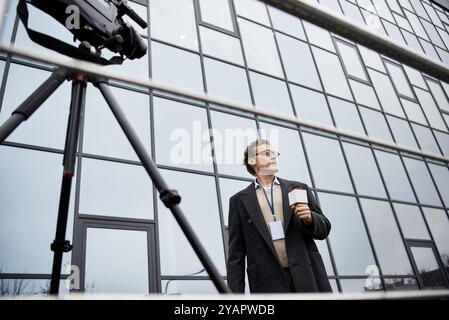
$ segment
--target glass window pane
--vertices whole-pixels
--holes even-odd
[[[449,156],[449,135],[438,131],[434,131],[434,133],[436,137],[440,147],[442,150],[444,155]]]
[[[150,29],[152,37],[194,50],[198,50],[198,44],[194,9],[192,0],[175,0],[170,2],[163,0],[152,0],[150,4],[150,22],[151,24]]]
[[[421,124],[428,125],[427,121],[424,115],[420,105],[411,101],[410,100],[401,98],[401,101],[405,111],[409,120],[417,122]]]
[[[404,161],[409,174],[413,184],[419,200],[421,204],[429,204],[434,205],[441,206],[441,202],[439,199],[437,192],[424,162],[409,158],[404,157]]]
[[[333,268],[329,252],[328,246],[326,241],[322,240],[318,241],[315,241],[315,242],[320,253],[322,257],[325,267],[327,275],[333,275],[335,274]],[[334,292],[338,292],[338,288],[336,291],[334,289],[336,288],[332,287]],[[332,286],[332,282],[331,281],[331,286]]]
[[[405,170],[400,159],[397,155],[386,152],[378,151],[376,149],[375,153],[385,182],[391,199],[401,200],[404,201],[415,202],[416,200],[414,196],[412,188],[409,181]]]
[[[373,68],[380,71],[386,72],[385,68],[380,57],[378,53],[372,50],[367,48],[360,45],[358,45],[359,51],[361,55],[366,66],[369,67]]]
[[[301,39],[305,41],[305,35],[304,30],[301,24],[301,22],[298,18],[272,6],[268,6],[269,11],[274,30],[278,30]]]
[[[416,15],[406,10],[404,11],[407,17],[407,18],[411,24],[413,29],[414,29],[416,35],[422,38],[427,39],[428,39],[427,35],[418,18]]]
[[[218,293],[216,288],[212,281],[206,280],[162,280],[162,293],[170,295],[178,295],[187,294],[187,295],[191,294],[195,295],[200,294],[216,294]]]
[[[71,97],[71,83],[65,82],[51,95],[29,119],[21,124],[9,137],[6,141],[10,141],[34,145],[37,145],[60,149],[64,148],[68,117],[69,113]],[[50,76],[49,72],[12,63],[9,70],[9,76],[7,80],[0,116],[0,124],[3,124],[6,120],[10,118],[12,112],[36,89]]]
[[[361,121],[360,116],[355,105],[346,101],[331,97],[328,97],[329,101],[336,124],[338,128],[346,130],[353,131],[360,134],[365,134],[365,132]]]
[[[320,204],[327,217],[332,222],[332,231],[330,235],[330,240],[334,257],[339,275],[364,275],[368,266],[375,264],[371,248],[358,205],[355,198],[324,193],[319,193]],[[351,229],[351,233],[346,231]]]
[[[430,169],[440,194],[443,199],[444,202],[446,207],[449,208],[449,171],[447,167],[431,164],[429,164]]]
[[[157,163],[172,166],[207,171],[213,171],[212,162],[212,157],[210,145],[209,130],[207,119],[207,114],[205,108],[196,107],[166,99],[158,98],[154,97],[154,116],[157,121],[155,121],[155,146]]]
[[[313,48],[313,51],[321,77],[325,89],[327,93],[335,95],[349,100],[353,100],[346,77],[344,73],[343,69],[337,56],[326,51],[317,48]]]
[[[426,127],[424,127],[420,125],[412,124],[412,127],[414,131],[422,150],[425,151],[433,153],[438,155],[441,154],[441,153],[436,142],[434,137],[430,129]]]
[[[389,36],[392,40],[395,40],[405,45],[406,44],[402,35],[399,28],[394,24],[391,23],[387,21],[383,21],[384,26]]]
[[[403,233],[405,238],[414,239],[423,239],[430,240],[430,236],[428,232],[422,215],[420,210],[417,206],[395,203],[394,204],[394,208],[400,224]]]
[[[2,299],[17,298],[33,299],[48,298],[50,291],[50,280],[45,279],[41,280],[29,279],[11,279],[1,278],[2,288]],[[60,280],[59,295],[69,295],[69,287],[66,283],[68,280]]]
[[[345,163],[339,143],[336,140],[310,134],[304,134],[304,139],[306,147],[307,153],[309,157],[313,175],[318,188],[348,192],[352,193],[353,191]]]
[[[56,219],[58,212],[62,171],[62,155],[29,150],[4,146],[0,146],[0,201],[1,205],[0,224],[0,268],[3,273],[38,273],[47,274],[51,273],[53,254],[49,246],[53,242],[56,228]],[[71,240],[73,227],[74,196],[75,192],[73,186],[70,204],[66,239]],[[63,266],[70,264],[71,254],[63,254]]]
[[[247,181],[229,179],[225,178],[219,178],[220,189],[223,214],[224,219],[223,220],[225,226],[228,226],[229,214],[229,200],[233,195],[247,187],[251,183]]]
[[[221,274],[225,274],[225,262],[223,242],[218,206],[217,195],[214,178],[208,176],[196,175],[173,171],[162,170],[162,174],[169,186],[178,191],[182,198],[182,202],[181,207],[194,231]],[[203,266],[190,245],[187,239],[169,210],[159,200],[158,204],[160,228],[159,228],[161,263],[161,275],[188,275],[203,270]],[[204,270],[204,274],[198,275],[208,275]]]
[[[339,53],[342,59],[348,75],[353,76],[366,81],[368,80],[366,74],[364,67],[362,66],[361,59],[357,51],[357,47],[340,41],[336,41]]]
[[[308,44],[294,39],[279,33],[276,33],[280,51],[285,70],[288,80],[316,89],[321,90],[321,86],[312,56]]]
[[[367,148],[348,143],[343,143],[345,152],[358,194],[368,195],[372,196],[385,198],[386,196],[385,190],[371,150]]]
[[[308,39],[310,43],[325,49],[335,52],[335,49],[334,44],[330,35],[329,31],[306,21],[303,21],[305,31],[306,31],[308,38]]]
[[[268,16],[266,6],[265,4],[259,1],[255,0],[240,0],[234,1],[235,9],[236,7],[237,14],[255,21],[268,26],[270,25]]]
[[[277,48],[274,39],[273,31],[269,29],[243,19],[239,18],[239,23],[242,40],[245,51],[248,66],[253,69],[257,70],[280,77],[283,77],[282,67],[280,62]]]
[[[251,99],[249,90],[247,77],[244,69],[240,68],[224,63],[211,59],[205,58],[204,63],[207,82],[207,89],[209,94],[217,97],[230,99],[249,104],[251,104]]]
[[[408,78],[413,85],[416,86],[423,88],[426,88],[426,84],[420,72],[415,69],[410,67],[406,65],[403,65],[403,67],[408,77]]]
[[[286,179],[299,181],[311,185],[311,182],[306,161],[305,158],[303,148],[298,131],[261,122],[260,125],[261,136],[268,139],[271,143],[272,148],[280,153],[278,160],[278,175]]]
[[[381,110],[379,103],[373,88],[372,86],[364,84],[358,81],[355,81],[350,79],[349,82],[353,92],[356,102],[359,104],[377,109],[377,110]]]
[[[384,278],[384,280],[385,286],[387,291],[396,291],[415,290],[419,290],[419,287],[416,279],[414,278]]]
[[[449,101],[444,92],[440,84],[432,80],[428,79],[426,79],[430,89],[438,105],[441,109],[449,112]]]
[[[79,213],[84,214],[114,216],[145,219],[153,219],[153,192],[151,179],[146,172],[143,167],[139,166],[92,159],[84,158],[82,162],[81,181],[80,202]]]
[[[200,60],[198,55],[169,46],[152,41],[151,45],[152,55],[152,74],[153,80],[175,86],[184,89],[200,92],[204,92]]]
[[[87,93],[84,126],[83,152],[93,154],[133,160],[139,160],[127,138],[100,92],[100,91],[90,86]],[[120,105],[128,120],[136,131],[140,139],[149,153],[151,143],[150,120],[149,95],[135,92],[111,87],[112,93]]]
[[[415,91],[419,101],[423,109],[431,126],[444,131],[448,131],[441,117],[441,114],[430,93],[426,91],[416,88]]]
[[[261,108],[270,109],[277,112],[286,114],[293,115],[293,110],[289,94],[286,83],[282,81],[253,72],[250,72],[251,82],[254,97],[256,106]]]
[[[215,158],[217,162],[218,171],[221,173],[243,177],[248,177],[249,174],[243,164],[243,157],[244,151],[249,144],[257,138],[257,132],[255,120],[252,120],[215,111],[211,111],[211,118],[214,140],[214,148]]]
[[[369,136],[380,139],[389,141],[393,142],[387,123],[383,114],[379,112],[371,110],[366,108],[360,107],[360,111]]]
[[[148,266],[148,239],[147,232],[143,231],[110,229],[87,228],[86,243],[86,268],[85,283],[86,291],[93,293],[100,293],[104,292],[113,293],[149,293]]]
[[[414,259],[417,266],[418,271],[423,282],[425,289],[429,289],[446,288],[446,284],[442,273],[434,254],[432,248],[424,247],[411,247],[411,251]]]
[[[449,222],[448,217],[445,211],[437,209],[431,208],[423,208],[424,213],[433,237],[438,251],[445,267],[448,272],[449,270]]]
[[[400,66],[391,62],[387,61],[386,60],[386,65],[390,75],[393,81],[398,94],[404,95],[413,99],[414,99],[414,95],[412,91],[408,81],[405,76],[404,72]]]
[[[373,70],[368,70],[369,74],[373,83],[375,89],[384,111],[404,118],[404,114],[400,104],[399,99],[394,90],[393,85],[388,76]]]
[[[377,255],[384,275],[404,275],[413,274],[413,272],[402,240],[392,212],[388,202],[365,199],[361,199],[362,205]]]
[[[6,2],[6,6],[4,14],[2,23],[0,27],[0,42],[3,44],[9,44],[9,43],[11,39],[15,19],[16,15],[16,8],[17,6],[15,1],[9,0],[7,1]]]
[[[242,52],[240,43],[239,39],[206,27],[200,26],[199,27],[201,37],[203,53],[209,55],[241,65],[244,65]]]
[[[339,3],[334,0],[320,0],[320,4],[329,8],[337,12],[338,13],[342,13],[341,9],[339,5]]]
[[[295,108],[298,116],[303,118],[309,120],[330,125],[334,125],[332,119],[330,115],[326,100],[323,94],[298,86],[292,85],[290,86],[293,99],[295,104]]]
[[[363,17],[358,6],[355,5],[348,1],[341,1],[341,6],[342,6],[346,16],[349,17],[362,24],[365,24],[364,18]]]
[[[228,0],[208,1],[210,0],[199,0],[202,21],[221,27],[230,31],[234,31],[231,12],[229,2]]]
[[[396,141],[399,144],[407,146],[414,148],[418,147],[411,128],[409,123],[407,121],[391,116],[387,116],[387,118]]]

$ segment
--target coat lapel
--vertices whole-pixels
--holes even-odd
[[[257,197],[254,182],[245,190],[244,197],[242,200],[244,206],[256,227],[259,232],[264,240],[265,240],[275,256],[277,258],[277,254],[274,247],[268,227],[265,222]]]

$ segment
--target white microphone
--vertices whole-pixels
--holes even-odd
[[[290,206],[295,205],[298,203],[308,203],[307,191],[303,189],[296,188],[294,189],[288,193],[289,204]]]

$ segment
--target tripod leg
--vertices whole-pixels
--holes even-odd
[[[163,178],[160,174],[156,165],[146,151],[143,145],[122,111],[118,103],[113,96],[106,84],[102,82],[94,83],[100,90],[103,96],[108,104],[121,127],[131,144],[152,180],[154,184],[160,193],[160,198],[170,210],[174,216],[193,248],[212,280],[217,289],[221,293],[230,293],[230,290],[221,277],[218,271],[213,263],[188,222],[179,206],[180,198],[174,190],[169,190],[167,185]]]
[[[52,74],[41,86],[37,89],[14,111],[11,116],[0,128],[0,144],[24,121],[28,119],[53,92],[63,83],[67,76],[67,72],[63,71],[64,70],[57,68]]]
[[[61,273],[63,253],[71,251],[72,247],[69,241],[65,240],[72,182],[75,170],[76,152],[78,143],[80,123],[80,113],[84,109],[87,83],[87,78],[83,75],[76,75],[73,79],[70,111],[64,153],[64,158],[63,163],[64,167],[60,198],[55,239],[51,246],[51,250],[54,251],[54,255],[50,288],[50,294],[58,294],[59,290],[59,285]]]

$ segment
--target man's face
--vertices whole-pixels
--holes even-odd
[[[272,175],[276,173],[278,165],[277,158],[278,155],[276,151],[272,150],[271,146],[268,144],[262,144],[257,146],[256,151],[255,157],[256,161],[254,168],[257,174],[264,175]]]

